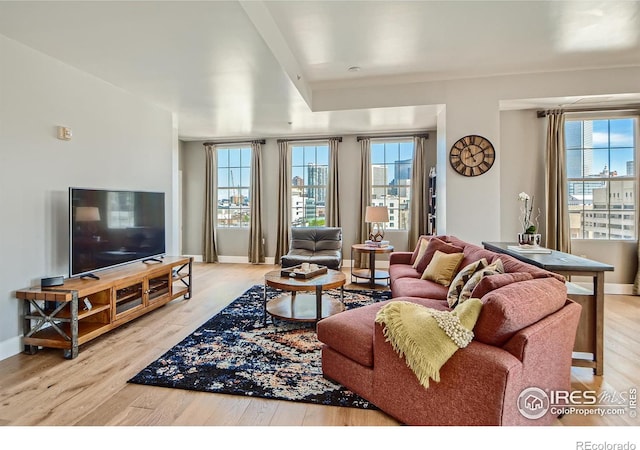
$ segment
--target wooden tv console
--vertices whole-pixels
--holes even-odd
[[[50,288],[33,287],[16,291],[16,297],[23,301],[22,317],[24,353],[34,354],[39,347],[59,348],[64,350],[64,358],[71,359],[77,356],[79,346],[134,319],[152,311],[179,297],[190,298],[192,294],[192,257],[164,257],[158,261],[138,262],[98,272],[99,279],[66,278],[63,285]]]

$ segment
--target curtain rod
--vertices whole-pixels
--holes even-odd
[[[405,134],[383,135],[371,135],[357,136],[357,140],[358,142],[364,139],[370,139],[379,138],[383,139],[392,138],[415,137],[422,137],[428,139],[430,134],[426,133],[420,133],[414,134],[416,133],[412,134]]]
[[[337,142],[342,142],[342,137],[337,136],[339,137],[314,137],[306,138],[302,137],[296,138],[288,138],[278,139],[277,141],[278,143],[287,142],[302,142],[306,141],[325,140],[336,139],[339,141]]]
[[[627,106],[611,107],[587,108],[573,108],[567,109],[559,108],[555,110],[559,110],[566,113],[578,113],[583,112],[587,113],[592,112],[617,111],[624,112],[622,111],[640,110],[640,105],[631,105]],[[547,116],[553,109],[548,110],[537,110],[537,118],[543,118]]]
[[[204,142],[203,145],[205,146],[212,145],[243,144],[251,144],[252,142],[256,142],[261,144],[265,144],[267,142],[263,139],[251,139],[253,140],[233,141],[218,141],[212,142],[214,141]]]

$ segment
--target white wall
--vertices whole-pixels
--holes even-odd
[[[545,214],[545,141],[545,120],[537,118],[535,111],[503,111],[500,115],[501,147],[502,147],[500,200],[502,213],[500,219],[502,233],[501,237],[507,240],[514,240],[517,234],[523,231],[519,220],[521,203],[516,196],[522,191],[534,197],[534,210],[540,209],[539,224],[539,232],[546,237]]]
[[[68,274],[68,186],[149,190],[166,192],[167,229],[174,230],[172,197],[174,179],[172,159],[177,150],[171,114],[102,81],[0,35],[0,207],[2,211],[0,226],[0,253],[3,263],[0,278],[0,359],[20,352],[21,322],[19,316],[19,301],[14,298],[14,291],[38,283],[42,276]],[[71,127],[74,133],[71,142],[56,139],[56,128],[60,125]],[[171,230],[167,239],[167,248],[173,250],[176,240]]]

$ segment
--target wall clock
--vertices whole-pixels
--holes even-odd
[[[452,168],[457,172],[464,176],[471,177],[480,175],[488,171],[492,166],[495,160],[495,151],[493,146],[490,141],[481,136],[475,135],[468,135],[458,140],[451,148],[449,157]]]

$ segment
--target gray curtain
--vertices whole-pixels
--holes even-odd
[[[329,138],[329,157],[328,180],[327,192],[326,213],[326,226],[331,227],[340,227],[339,191],[339,185],[338,166],[339,168],[338,156],[339,138]]]
[[[356,243],[363,243],[368,239],[369,231],[369,226],[365,221],[366,207],[371,204],[371,163],[370,138],[362,138],[360,141],[361,153],[360,176],[361,185],[360,200],[358,219],[358,227],[356,231]],[[361,253],[354,253],[354,259],[352,263],[354,267],[361,268],[368,268],[368,255]]]
[[[251,171],[250,198],[250,221],[249,236],[248,257],[249,263],[265,263],[265,247],[263,242],[262,221],[262,203],[261,199],[262,185],[262,147],[260,142],[256,141],[251,143],[252,154]]]
[[[203,224],[203,262],[209,263],[218,262],[218,258],[215,240],[215,227],[217,210],[216,187],[217,165],[215,149],[212,145],[206,145],[205,150],[206,163],[205,166],[205,198]]]
[[[414,144],[414,148],[413,165],[411,179],[411,186],[410,209],[408,236],[408,249],[414,249],[420,235],[427,234],[429,207],[428,197],[429,193],[429,178],[427,170],[426,157],[426,138],[417,136],[413,138]]]
[[[546,191],[546,247],[568,253],[570,252],[570,228],[568,208],[568,194],[564,132],[565,118],[563,111],[554,111],[547,114],[546,156],[547,162]]]
[[[287,254],[289,249],[289,245],[291,221],[291,195],[290,191],[291,183],[291,173],[289,145],[284,141],[278,141],[279,153],[279,171],[278,186],[277,235],[275,259],[275,263],[279,265],[281,257]]]

